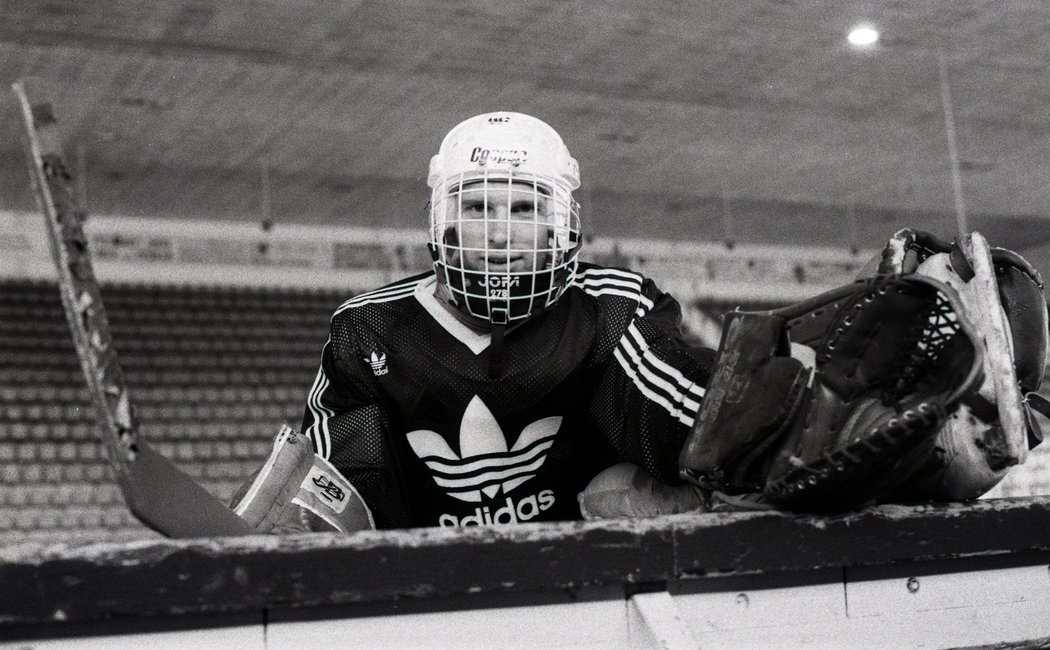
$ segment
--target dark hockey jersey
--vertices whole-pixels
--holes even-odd
[[[490,373],[491,338],[460,323],[434,296],[434,274],[415,276],[349,299],[334,312],[319,371],[308,398],[303,425],[318,454],[332,462],[359,490],[380,528],[419,526],[466,526],[580,518],[577,495],[597,472],[618,461],[641,464],[662,481],[678,483],[678,455],[701,401],[715,353],[686,344],[680,334],[680,307],[676,301],[638,273],[581,263],[575,280],[555,305],[505,334],[498,378]]]

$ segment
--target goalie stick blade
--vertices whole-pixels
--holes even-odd
[[[130,509],[140,521],[168,537],[236,536],[254,533],[253,529],[242,519],[191,478],[176,467],[166,458],[141,441],[137,458],[129,467],[128,486],[125,496]]]
[[[166,535],[179,536],[233,535],[251,533],[251,529],[223,504],[155,451],[138,441],[138,426],[115,350],[82,223],[83,216],[77,206],[72,189],[73,178],[63,160],[56,120],[50,103],[31,104],[21,83],[12,86],[20,105],[25,129],[27,161],[38,204],[46,219],[52,257],[56,267],[62,304],[87,386],[94,406],[100,432],[116,480],[132,512],[146,525]]]

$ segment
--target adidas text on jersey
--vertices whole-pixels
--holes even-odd
[[[442,514],[439,518],[439,524],[443,527],[458,527],[509,524],[515,524],[530,520],[554,505],[555,501],[555,496],[552,490],[543,490],[537,494],[527,496],[515,502],[511,497],[506,497],[504,505],[493,512],[490,506],[481,506],[475,508],[474,514],[459,518],[451,514]]]

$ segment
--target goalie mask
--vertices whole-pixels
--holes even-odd
[[[445,138],[430,164],[428,183],[432,190],[430,206],[430,248],[441,296],[458,311],[480,324],[515,324],[554,304],[574,278],[580,244],[579,210],[571,192],[580,186],[577,161],[572,158],[559,135],[543,121],[523,114],[498,111],[473,117],[456,126]]]

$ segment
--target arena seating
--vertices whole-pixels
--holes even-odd
[[[234,288],[109,284],[102,287],[115,345],[140,420],[142,437],[222,500],[228,502],[236,488],[268,456],[272,437],[282,423],[300,425],[305,394],[312,383],[332,310],[349,295],[331,290]],[[60,303],[58,289],[52,281],[0,280],[0,542],[40,537],[52,538],[76,531],[79,538],[120,539],[155,535],[136,521],[125,506],[99,442],[94,415]],[[724,312],[734,309],[770,309],[774,304],[737,304],[686,302],[684,329],[694,340],[716,348]],[[1050,493],[1050,452],[1039,446],[1024,466],[1015,468],[991,496],[1024,496]]]
[[[316,371],[331,312],[346,296],[333,291],[109,285],[102,288],[115,345],[141,424],[141,436],[218,497],[227,502],[236,488],[268,456],[272,437],[283,422],[299,427],[305,396]],[[39,536],[55,538],[70,532],[109,539],[154,535],[131,517],[114,482],[97,433],[93,412],[61,307],[57,285],[43,281],[7,280],[0,282],[0,542]]]
[[[222,500],[229,501],[235,489],[268,456],[272,437],[283,422],[299,426],[306,392],[313,380],[331,312],[348,296],[337,291],[109,284],[102,288],[115,346],[140,421],[142,437]],[[79,537],[130,538],[154,535],[131,517],[113,480],[60,301],[57,284],[45,280],[0,280],[0,541],[62,535],[75,531]],[[704,343],[716,347],[722,312],[739,305],[686,306],[686,329]],[[699,313],[705,314],[706,330],[696,326]]]

